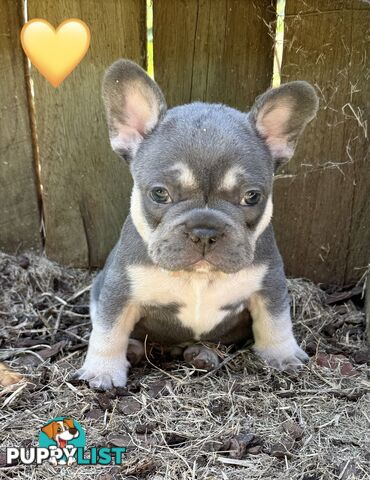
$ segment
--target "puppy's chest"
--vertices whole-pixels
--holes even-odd
[[[174,304],[178,306],[177,318],[183,326],[192,329],[195,339],[215,328],[225,317],[231,313],[237,314],[244,308],[245,302],[252,294],[260,289],[266,270],[264,264],[246,269],[234,274],[210,273],[169,272],[152,266],[129,266],[129,272],[131,287],[131,299],[139,305],[160,307]]]

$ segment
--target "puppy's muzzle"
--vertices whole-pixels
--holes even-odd
[[[185,222],[184,229],[185,234],[198,250],[205,254],[214,248],[217,242],[225,233],[225,223],[215,215],[207,211],[199,211],[192,214],[192,216]]]

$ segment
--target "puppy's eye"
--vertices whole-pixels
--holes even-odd
[[[253,190],[249,190],[251,191],[247,191],[240,203],[241,205],[252,206],[257,205],[261,198],[261,194],[259,191]]]
[[[171,203],[172,200],[170,196],[168,191],[165,188],[161,187],[156,187],[150,191],[150,198],[157,203],[163,204],[170,203]]]

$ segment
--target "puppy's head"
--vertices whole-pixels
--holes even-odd
[[[314,90],[307,82],[292,82],[268,91],[257,99],[251,111],[246,114],[223,105],[194,103],[167,110],[163,95],[157,84],[137,65],[127,60],[119,60],[108,69],[104,78],[103,91],[112,148],[129,162],[134,181],[131,203],[131,215],[138,232],[146,243],[149,254],[155,264],[169,270],[193,270],[212,269],[229,273],[245,268],[253,261],[256,242],[269,223],[272,215],[272,182],[275,169],[292,156],[298,137],[306,125],[316,115],[318,100]]]
[[[60,440],[67,441],[77,437],[79,434],[78,430],[75,427],[73,419],[64,419],[60,421],[53,421],[46,425],[41,428],[42,432],[43,432],[51,439],[56,440],[54,441]]]

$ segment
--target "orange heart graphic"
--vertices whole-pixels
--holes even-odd
[[[58,87],[63,81],[74,69],[78,65],[85,55],[90,45],[90,31],[88,26],[81,20],[72,18],[64,21],[56,29],[47,21],[43,19],[34,19],[26,23],[23,27],[21,33],[21,43],[24,51],[31,62],[39,71],[54,87]]]

